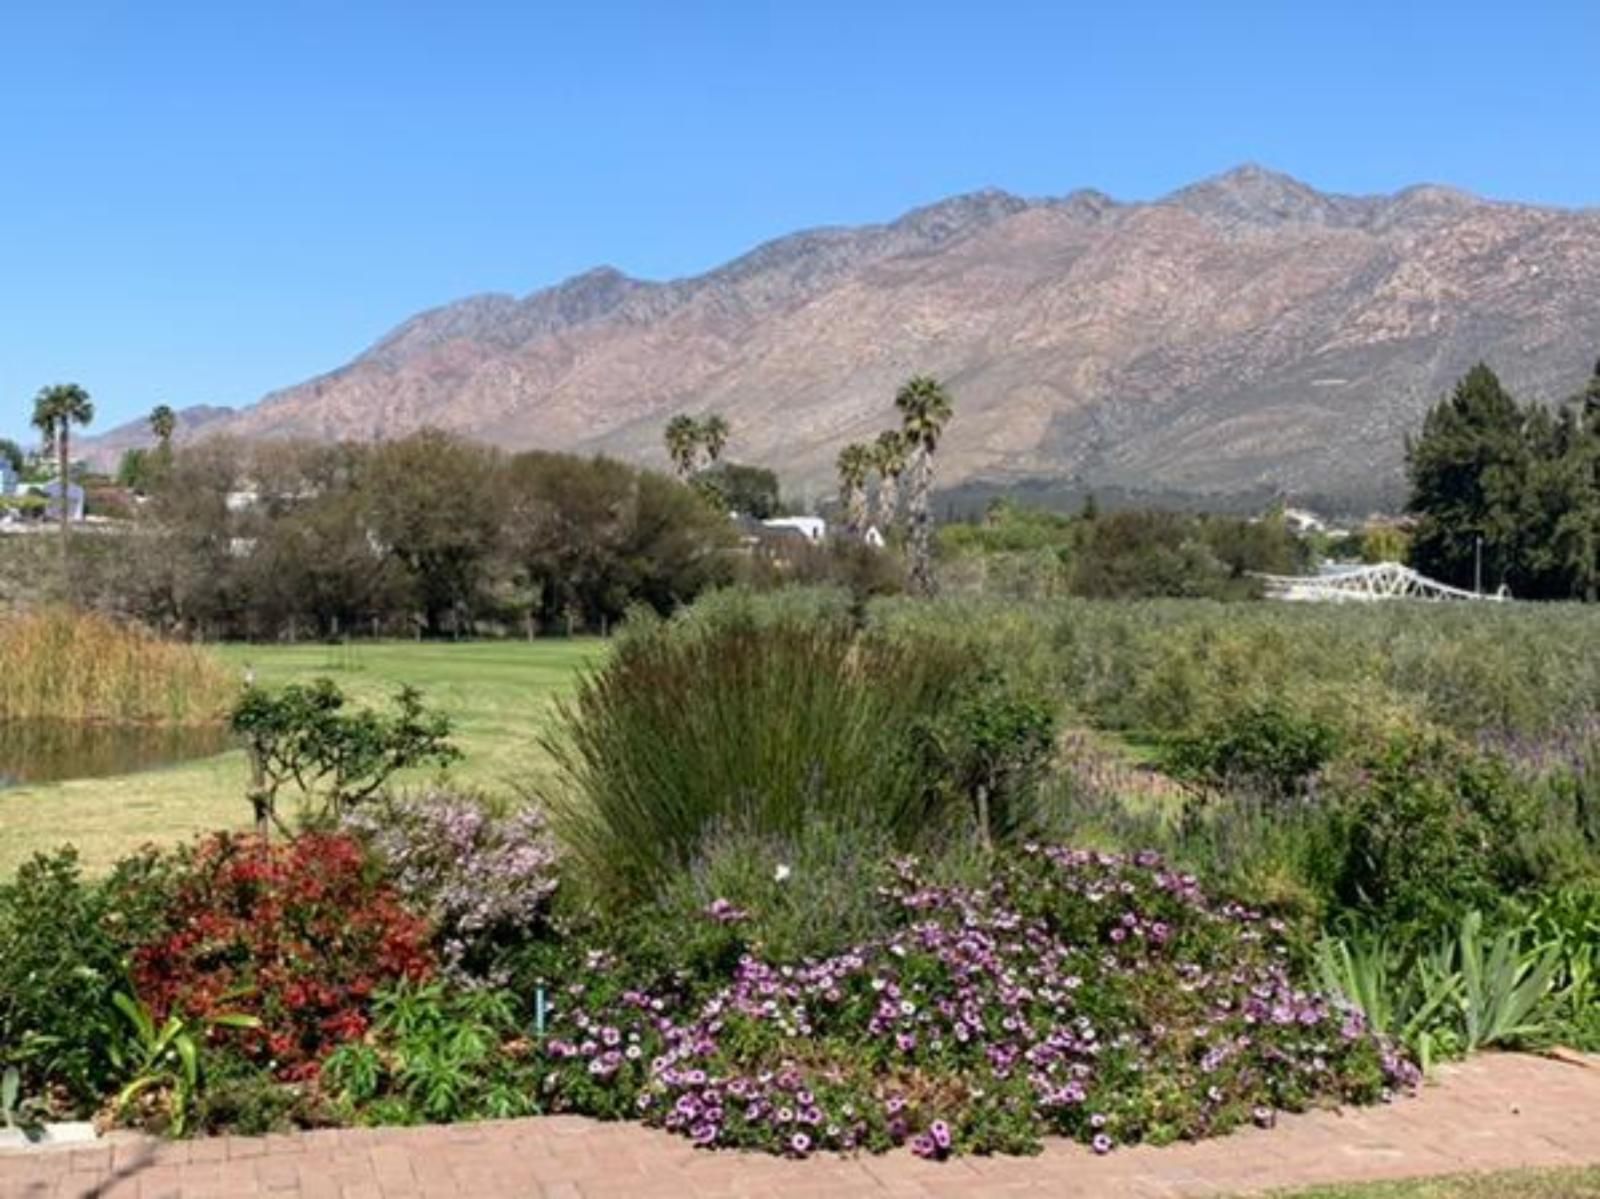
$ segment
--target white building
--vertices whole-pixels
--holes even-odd
[[[820,544],[826,536],[826,523],[821,517],[807,516],[773,518],[761,522],[763,527],[776,530],[791,530],[799,533],[813,544]]]

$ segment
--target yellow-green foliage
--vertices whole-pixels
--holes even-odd
[[[29,614],[0,616],[0,719],[63,719],[113,722],[202,723],[222,719],[238,687],[230,672],[208,650],[164,641],[140,627],[116,622],[102,616],[58,608]]]

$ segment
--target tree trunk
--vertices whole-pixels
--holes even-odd
[[[265,845],[270,838],[272,815],[272,800],[265,781],[265,774],[259,751],[255,745],[251,744],[246,748],[251,771],[250,798],[254,811],[257,834]]]
[[[892,473],[881,476],[878,492],[878,513],[877,517],[879,532],[888,540],[897,517],[899,495],[898,490],[898,476]]]
[[[60,553],[63,588],[65,592],[68,584],[68,563],[70,528],[69,515],[68,473],[69,457],[69,436],[67,420],[63,415],[57,439],[58,471],[58,488],[60,508]]]
[[[913,592],[924,597],[933,597],[936,589],[931,562],[931,538],[932,534],[930,504],[933,473],[931,454],[924,445],[916,449],[912,467],[913,477],[909,506],[910,526],[911,578]]]

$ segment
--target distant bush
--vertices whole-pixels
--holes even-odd
[[[1301,716],[1275,700],[1257,702],[1201,730],[1168,738],[1162,751],[1162,764],[1170,774],[1214,788],[1232,784],[1259,789],[1275,795],[1289,795],[1303,788],[1333,757],[1341,742],[1337,730],[1319,719]]]
[[[0,618],[0,720],[37,718],[137,722],[200,723],[222,719],[237,687],[221,663],[207,650],[163,641],[143,629],[98,615],[58,608]]]

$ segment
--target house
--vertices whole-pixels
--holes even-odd
[[[769,530],[790,530],[801,535],[811,544],[821,544],[826,537],[826,523],[822,518],[813,516],[796,516],[769,519],[761,522],[762,527]]]
[[[49,520],[59,520],[61,516],[61,485],[59,480],[53,480],[33,489],[38,494],[43,495],[46,499],[45,517]],[[83,522],[85,515],[85,491],[80,485],[68,482],[66,486],[67,506],[67,519],[71,522]]]

